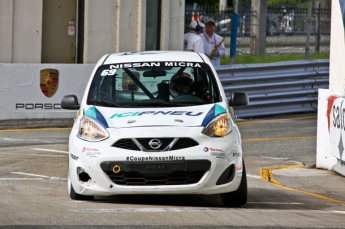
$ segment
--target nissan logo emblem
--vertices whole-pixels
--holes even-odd
[[[153,139],[149,142],[149,146],[153,149],[158,149],[162,144],[162,142],[158,139]]]

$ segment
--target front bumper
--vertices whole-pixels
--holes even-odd
[[[214,194],[230,192],[238,189],[242,175],[242,149],[238,129],[234,128],[230,134],[223,138],[210,138],[200,133],[202,128],[171,127],[157,128],[145,127],[137,128],[134,133],[132,128],[120,129],[108,129],[111,137],[103,142],[87,142],[76,137],[73,129],[70,136],[69,178],[76,193],[84,195],[104,196],[122,194]],[[165,151],[149,151],[121,149],[112,145],[120,139],[131,138],[166,138],[175,137],[192,137],[199,145],[182,149]]]

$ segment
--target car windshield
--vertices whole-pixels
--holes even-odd
[[[163,107],[195,105],[206,104],[220,102],[221,98],[219,93],[219,89],[212,71],[208,65],[204,63],[178,62],[137,62],[135,63],[127,63],[104,65],[100,66],[96,72],[91,85],[87,100],[87,104],[92,105],[115,107]]]

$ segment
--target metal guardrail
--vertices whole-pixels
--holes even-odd
[[[247,92],[249,99],[249,105],[240,107],[233,107],[238,118],[246,118],[282,114],[305,113],[317,112],[318,92],[319,88],[329,89],[329,59],[325,60],[316,60],[310,61],[306,60],[272,63],[268,64],[230,65],[223,65],[215,68],[218,74],[222,83],[225,92],[229,94],[228,99],[230,99],[231,92],[236,91]]]

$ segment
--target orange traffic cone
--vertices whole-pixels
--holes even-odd
[[[200,21],[200,15],[201,14],[197,13],[197,21],[201,22]]]
[[[195,21],[194,20],[194,10],[192,13],[191,22]]]

